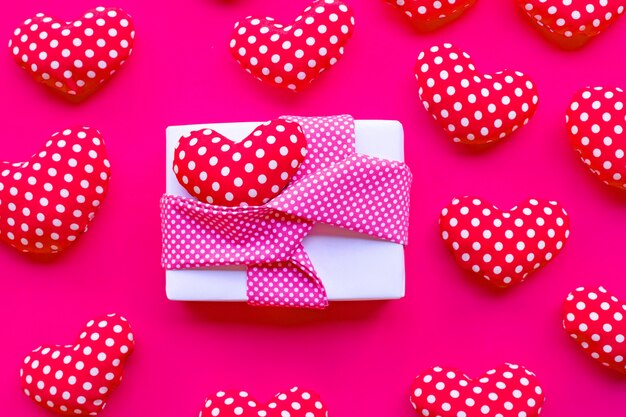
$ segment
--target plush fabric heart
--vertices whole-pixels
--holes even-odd
[[[206,400],[205,404],[200,413],[200,417],[282,417],[327,417],[328,413],[319,395],[313,392],[295,387],[288,392],[277,394],[272,401],[266,404],[260,403],[245,391],[220,391],[214,396]]]
[[[588,87],[578,92],[572,100],[568,109],[566,119],[569,137],[572,145],[579,154],[584,164],[606,184],[622,189],[626,189],[626,159],[624,158],[626,150],[626,108],[626,94],[619,88]]]
[[[507,212],[502,211],[493,205],[474,197],[454,198],[450,205],[443,209],[439,221],[441,235],[446,244],[451,248],[457,261],[464,269],[469,270],[483,277],[490,283],[497,287],[505,288],[523,281],[531,272],[544,266],[560,252],[569,235],[569,216],[557,202],[534,199],[529,200]]]
[[[536,26],[545,37],[565,49],[574,49],[580,47],[609,27],[624,11],[624,0],[517,0],[519,5],[525,14]]]
[[[86,231],[90,222],[94,217],[107,192],[110,173],[110,166],[101,134],[95,129],[87,127],[76,127],[53,134],[40,152],[32,156],[28,162],[0,162],[0,239],[23,252],[38,253],[54,253],[62,251],[74,242],[80,234]]]
[[[461,0],[457,1],[439,0],[384,0],[388,3],[397,7],[400,11],[406,15],[417,29],[421,31],[431,31],[451,22],[459,17],[469,8],[475,4],[476,0]]]
[[[301,127],[295,122],[278,119],[261,124],[250,135],[240,142],[235,142],[210,129],[194,131],[180,138],[175,151],[173,169],[179,182],[190,194],[207,203],[224,206],[258,206],[266,203],[279,194],[297,171],[306,154],[307,141]]]
[[[300,91],[306,87],[320,74],[334,65],[343,54],[345,45],[352,35],[354,26],[354,19],[351,9],[340,0],[314,0],[293,23],[287,26],[277,23],[271,18],[248,17],[244,20],[236,23],[230,43],[230,49],[233,56],[245,70],[256,78],[269,84],[295,91]]]
[[[469,144],[485,144],[504,138],[529,122],[537,107],[538,99],[536,87],[529,77],[518,71],[505,70],[491,75],[482,75],[476,69],[470,56],[466,53],[450,44],[434,46],[419,55],[415,69],[415,74],[419,87],[419,95],[426,109],[454,141]]]
[[[114,388],[122,381],[124,364],[134,348],[134,338],[129,325],[125,318],[115,314],[111,314],[88,321],[74,345],[64,345],[42,346],[36,349],[25,358],[20,373],[22,387],[26,395],[42,406],[54,412],[67,415],[95,415],[103,409]]]
[[[419,375],[413,383],[410,401],[417,412],[424,416],[464,417],[535,417],[539,415],[544,402],[544,394],[535,374],[521,366],[510,364],[505,364],[487,372],[479,380],[473,380],[457,369],[435,367]]]
[[[67,22],[39,13],[16,28],[9,43],[9,48],[17,63],[32,75],[36,80],[73,99],[80,100],[91,94],[105,81],[118,71],[131,54],[135,33],[132,18],[121,9],[98,7],[85,13],[82,18],[73,22]]]
[[[626,344],[625,340],[626,334],[626,304],[610,293],[603,287],[594,288],[590,290],[581,287],[569,294],[564,304],[563,317],[563,325],[568,334],[593,358],[605,366],[622,373],[626,374]]]

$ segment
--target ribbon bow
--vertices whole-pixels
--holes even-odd
[[[191,269],[235,265],[247,265],[247,295],[249,304],[260,305],[324,308],[329,305],[325,289],[301,243],[315,223],[324,223],[400,244],[406,245],[408,236],[409,191],[412,178],[410,170],[403,162],[387,160],[356,154],[354,120],[350,115],[339,116],[306,118],[288,116],[283,119],[299,123],[307,138],[307,157],[290,183],[279,196],[261,207],[226,207],[210,205],[194,199],[165,194],[161,199],[162,266],[167,269]]]

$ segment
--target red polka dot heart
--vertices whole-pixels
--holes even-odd
[[[40,152],[32,156],[30,160],[25,162],[0,162],[0,240],[5,242],[23,252],[38,253],[54,253],[62,251],[72,244],[87,229],[89,224],[96,214],[107,192],[110,175],[110,166],[102,136],[96,129],[85,127],[76,127],[53,134]]]
[[[569,235],[569,217],[563,208],[556,202],[536,199],[530,199],[507,212],[502,211],[493,205],[473,197],[454,198],[454,201],[440,212],[439,226],[442,238],[452,251],[457,261],[463,269],[474,272],[496,287],[506,288],[523,281],[532,272],[544,266],[561,251]]]
[[[461,16],[464,12],[476,3],[476,0],[384,0],[399,9],[402,13],[406,15],[416,28],[421,31],[431,31],[449,23]]]
[[[20,373],[22,387],[25,394],[38,404],[51,411],[67,415],[95,415],[104,408],[109,397],[122,380],[124,364],[134,348],[134,338],[130,326],[125,318],[115,314],[111,314],[90,320],[82,330],[75,344],[71,345],[62,345],[40,346],[25,358]]]
[[[259,126],[246,138],[236,143],[211,129],[202,129],[181,137],[175,150],[173,169],[180,184],[192,195],[204,202],[222,206],[258,206],[266,203],[279,194],[298,170],[306,154],[307,141],[302,129],[298,123],[279,119],[267,122]]]
[[[517,0],[519,5],[530,20],[545,37],[563,48],[570,49],[581,47],[591,39],[606,30],[624,11],[625,4],[623,0]]]
[[[571,143],[580,156],[583,163],[606,184],[622,189],[626,189],[626,161],[625,157],[626,147],[626,94],[619,88],[588,87],[578,92],[572,100],[568,109],[566,119],[568,132]]]
[[[319,395],[313,392],[296,387],[287,392],[277,394],[271,402],[265,404],[261,403],[245,391],[220,391],[214,396],[206,400],[205,404],[200,413],[200,417],[314,417],[327,417],[328,412]]]
[[[544,402],[543,391],[535,375],[521,366],[510,364],[505,364],[487,372],[483,376],[476,380],[470,378],[457,369],[435,367],[419,375],[414,382],[411,392],[411,403],[420,416],[473,417],[538,417]]]
[[[28,19],[15,30],[9,44],[9,48],[17,63],[28,72],[38,81],[72,99],[80,100],[91,94],[105,81],[118,71],[131,54],[135,33],[132,18],[121,9],[99,7],[86,12],[82,18],[72,22],[66,22],[40,13]]]
[[[605,366],[626,375],[626,304],[602,287],[588,289],[581,287],[569,294],[564,304],[563,317],[563,326],[566,331],[591,357]]]
[[[419,87],[419,95],[425,108],[453,141],[469,144],[484,144],[500,140],[508,136],[529,122],[537,107],[538,99],[536,87],[529,77],[518,71],[505,70],[491,75],[478,73],[470,56],[466,53],[450,44],[438,45],[420,53],[415,68],[415,74]]]
[[[352,35],[354,27],[354,20],[352,12],[348,6],[339,0],[314,0],[294,22],[288,25],[277,23],[271,18],[249,17],[242,21],[236,23],[230,44],[230,49],[233,56],[245,70],[256,78],[271,85],[295,91],[299,91],[307,87],[317,76],[331,67],[340,59],[344,52],[344,47]]]

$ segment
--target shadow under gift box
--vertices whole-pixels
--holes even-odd
[[[405,262],[403,245],[370,237],[366,235],[318,223],[304,239],[302,243],[326,289],[329,301],[400,299],[405,295]],[[169,300],[188,301],[247,301],[247,278],[245,266],[230,267],[214,267],[203,269],[166,270],[166,292]],[[383,120],[355,120],[356,153],[392,160],[404,161],[404,132],[400,122]],[[166,129],[166,193],[191,198],[189,194],[179,183],[173,171],[174,149],[180,137],[192,131],[209,128],[235,141],[241,141],[262,122],[245,122],[241,123],[223,123],[171,126]]]

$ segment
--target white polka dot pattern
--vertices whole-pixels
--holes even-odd
[[[412,386],[410,400],[412,405],[420,416],[463,417],[536,417],[540,414],[545,398],[541,387],[535,374],[521,366],[510,364],[505,364],[487,372],[483,376],[476,380],[470,378],[457,369],[438,367],[434,367],[418,376]]]
[[[273,120],[260,125],[246,138],[237,143],[210,129],[204,129],[188,133],[179,139],[174,154],[173,170],[180,184],[192,195],[200,200],[211,204],[227,206],[255,206],[265,204],[281,192],[294,176],[305,157],[307,150],[307,141],[299,124],[283,120]]]
[[[301,216],[313,221],[332,225],[355,231],[379,238],[403,244],[407,244],[409,196],[408,192],[411,181],[410,171],[402,162],[388,161],[361,155],[353,155],[344,161],[324,170],[318,171],[313,178],[306,178],[287,187],[284,192],[267,205],[283,212]]]
[[[329,167],[344,160],[350,156],[356,153],[356,140],[353,117],[347,115],[339,115],[330,117],[312,117],[286,116],[280,117],[286,120],[298,124],[303,130],[307,139],[307,156],[294,177],[292,182],[296,182],[303,177],[313,175],[318,171]]]
[[[289,117],[289,120],[298,122],[305,132],[309,144],[309,155],[292,183],[275,199],[267,205],[283,212],[297,215],[313,221],[340,227],[405,245],[408,243],[409,212],[410,198],[409,192],[412,179],[411,172],[403,162],[386,160],[352,153],[355,145],[354,124],[351,117],[342,116],[337,118],[317,118]],[[331,138],[330,143],[337,144],[331,148],[328,143]],[[297,177],[302,173],[306,174],[304,178]],[[332,131],[330,135],[319,133]],[[345,158],[344,160],[337,161],[338,157]]]
[[[230,43],[230,49],[233,56],[245,70],[259,80],[274,86],[288,89],[292,91],[300,91],[307,87],[319,75],[337,63],[344,53],[344,47],[353,34],[354,20],[352,12],[348,6],[339,0],[314,0],[292,24],[286,25],[276,23],[273,18],[248,17],[244,20],[236,23]]]
[[[254,265],[249,268],[248,275],[247,295],[250,305],[267,306],[294,307],[302,307],[322,309],[328,307],[328,298],[323,284],[302,245],[298,244],[288,261],[284,261],[269,265]]]
[[[9,43],[9,48],[16,62],[33,76],[36,80],[73,99],[83,99],[92,93],[105,81],[118,71],[131,54],[135,35],[133,20],[126,12],[117,8],[99,7],[86,12],[82,18],[72,22],[67,22],[39,13],[16,28]]]
[[[531,199],[505,213],[496,207],[475,197],[454,198],[451,204],[442,210],[439,222],[440,232],[443,240],[453,252],[456,259],[463,269],[471,271],[480,276],[496,287],[506,288],[521,282],[532,272],[544,266],[560,252],[569,236],[569,216],[557,202],[537,199]]]
[[[568,49],[574,49],[582,46],[591,39],[601,33],[611,25],[619,16],[623,14],[625,5],[623,0],[517,0],[518,4],[543,35],[561,47]]]
[[[250,304],[319,308],[325,308],[328,304],[325,290],[302,248],[300,242],[311,229],[312,224],[300,217],[288,215],[267,207],[219,207],[178,196],[165,195],[161,202],[163,242],[162,264],[167,269],[183,269],[213,266],[248,265],[248,295]]]
[[[163,212],[162,225],[165,231],[164,237],[164,266],[168,269],[178,269],[197,268],[207,265],[217,266],[270,264],[289,260],[294,250],[312,227],[305,219],[290,215],[286,215],[268,207],[224,207],[214,206],[183,197],[167,195],[162,200],[162,208]],[[179,251],[183,248],[196,250]]]
[[[583,163],[606,184],[621,189],[626,189],[626,161],[625,157],[626,147],[626,108],[626,95],[623,90],[618,88],[588,87],[578,92],[573,98],[567,111],[566,120],[569,137],[572,145],[580,156]]]
[[[77,127],[63,130],[52,135],[41,151],[34,155],[27,162],[0,162],[0,240],[23,252],[38,253],[54,253],[62,251],[70,245],[86,230],[96,214],[107,193],[110,175],[110,166],[102,136],[96,129],[85,127]]]
[[[505,70],[492,75],[482,74],[477,71],[469,54],[450,44],[443,44],[429,49],[420,53],[415,68],[415,74],[419,87],[419,95],[425,108],[441,126],[453,141],[469,144],[484,144],[503,139],[527,124],[535,112],[538,102],[537,90],[531,79],[519,71]]]
[[[278,394],[269,402],[265,404],[259,402],[246,391],[221,391],[206,400],[200,412],[200,417],[306,417],[328,417],[328,412],[319,395],[311,391],[295,387],[287,392]]]
[[[569,294],[564,304],[563,317],[563,326],[567,333],[594,359],[604,366],[626,375],[626,319],[626,304],[601,286],[596,288],[588,289],[581,287]]]
[[[451,22],[459,17],[468,9],[476,3],[476,0],[384,0],[388,3],[396,7],[407,16],[416,28],[421,31],[431,31]]]
[[[35,402],[48,410],[65,415],[96,415],[104,408],[109,397],[122,380],[124,364],[134,348],[134,337],[129,324],[125,318],[115,314],[111,314],[91,319],[81,332],[75,344],[67,345],[41,346],[25,358],[20,373],[21,382],[24,393]]]
[[[276,198],[263,207],[225,207],[215,206],[178,196],[164,195],[161,201],[161,210],[163,245],[162,264],[165,269],[203,268],[209,266],[248,265],[248,301],[253,304],[322,308],[327,305],[326,292],[300,243],[315,222],[330,224],[401,244],[407,244],[409,199],[411,173],[404,163],[348,153],[354,146],[354,122],[347,116],[321,118],[288,118],[299,122],[307,138],[308,148],[307,156],[293,182]],[[348,155],[344,161],[336,162],[335,152]],[[333,132],[330,137],[322,132]]]

